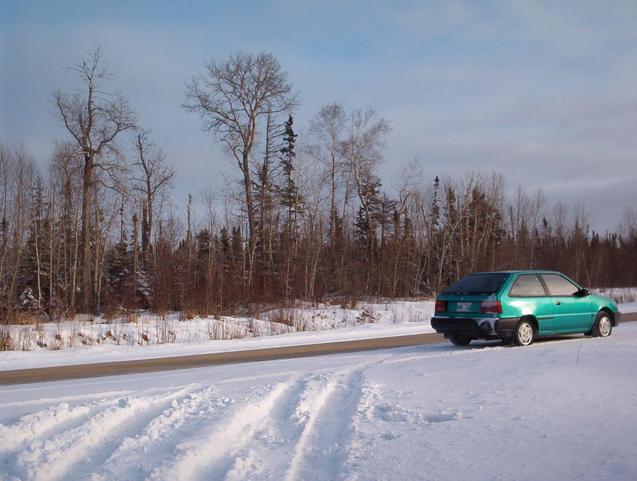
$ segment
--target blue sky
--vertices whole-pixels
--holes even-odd
[[[65,68],[99,44],[114,75],[111,85],[127,94],[142,126],[153,130],[154,138],[178,169],[173,193],[178,198],[223,184],[222,173],[232,173],[233,166],[200,129],[199,118],[182,110],[184,82],[201,71],[210,59],[223,59],[233,51],[272,51],[289,74],[302,101],[295,118],[300,129],[324,102],[339,101],[348,108],[372,106],[391,122],[392,128],[380,173],[388,186],[392,186],[406,162],[418,156],[427,176],[461,176],[467,169],[502,172],[511,190],[519,184],[531,190],[541,186],[550,200],[584,206],[595,229],[614,229],[625,205],[637,205],[637,1],[387,2],[213,1],[0,1],[0,140],[24,143],[42,165],[51,156],[53,141],[67,138],[53,111],[50,95],[58,87],[71,88],[75,79]]]

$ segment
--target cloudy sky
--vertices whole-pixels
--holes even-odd
[[[0,0],[0,140],[24,144],[43,166],[51,155],[53,142],[67,137],[54,112],[50,94],[59,87],[71,88],[75,79],[66,68],[99,44],[114,75],[112,85],[127,95],[143,126],[152,130],[155,139],[178,169],[173,192],[177,198],[222,184],[221,176],[233,168],[226,156],[215,148],[211,139],[201,132],[199,118],[182,110],[185,81],[202,71],[206,62],[238,51],[272,51],[288,72],[302,102],[295,119],[301,130],[322,104],[336,100],[348,108],[372,106],[393,125],[381,171],[386,184],[391,185],[409,160],[418,156],[428,177],[460,176],[468,169],[503,173],[509,187],[541,188],[551,201],[583,206],[594,229],[615,229],[625,205],[637,205],[637,1],[588,1],[385,1],[187,1]]]

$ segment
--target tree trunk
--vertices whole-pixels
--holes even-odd
[[[250,289],[252,285],[254,265],[257,241],[257,233],[255,212],[254,205],[254,199],[252,187],[252,181],[250,176],[249,157],[249,152],[244,152],[242,159],[242,165],[246,203],[246,211],[248,219],[249,242],[248,277],[248,288]]]
[[[80,243],[81,259],[81,278],[82,300],[81,308],[83,313],[88,313],[91,308],[92,297],[91,286],[91,221],[90,217],[91,211],[91,190],[93,178],[93,158],[89,155],[85,155],[84,162],[83,177],[82,200],[82,222]]]

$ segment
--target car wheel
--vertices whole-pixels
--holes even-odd
[[[456,346],[465,346],[469,345],[472,339],[468,336],[460,334],[451,334],[449,338],[452,344]]]
[[[533,325],[529,322],[525,320],[521,320],[517,325],[514,332],[514,341],[515,345],[520,346],[527,346],[533,343],[535,332]]]
[[[611,335],[612,331],[612,322],[610,317],[608,313],[604,311],[600,311],[597,316],[595,323],[592,330],[592,335],[595,337],[607,337]]]

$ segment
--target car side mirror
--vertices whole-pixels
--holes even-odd
[[[575,294],[576,297],[585,297],[590,295],[590,293],[589,289],[584,288],[580,288]]]

